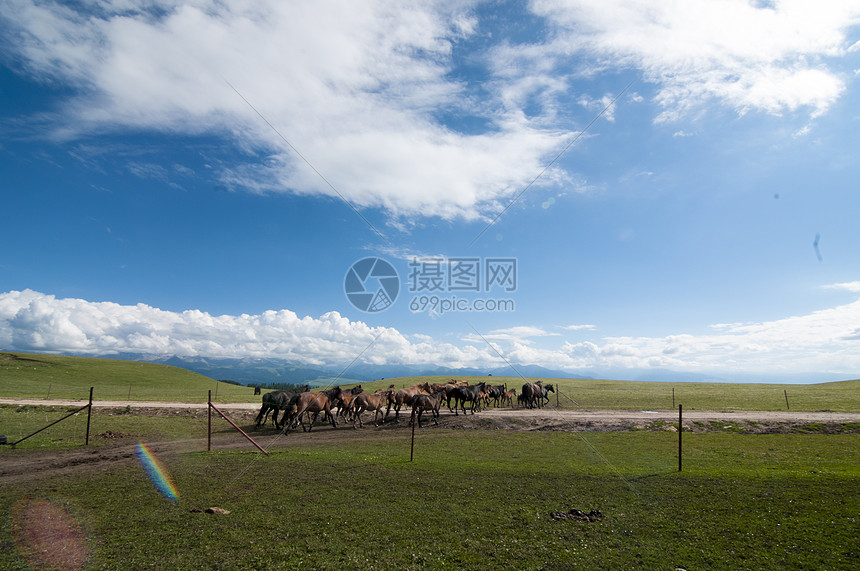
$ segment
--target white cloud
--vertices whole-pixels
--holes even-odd
[[[470,334],[464,337],[464,340],[472,342],[499,341],[511,343],[517,346],[524,346],[532,342],[528,339],[534,337],[541,337],[559,335],[557,334],[548,332],[540,328],[532,326],[515,326],[515,327],[493,330],[487,333],[475,334]]]
[[[497,79],[496,92],[478,103],[464,91],[463,84],[450,78],[453,45],[474,32],[478,24],[468,12],[469,4],[438,2],[262,1],[253,3],[201,1],[187,4],[141,1],[115,8],[102,4],[97,14],[86,14],[61,5],[13,1],[5,18],[27,71],[43,81],[70,84],[81,90],[63,109],[62,125],[53,128],[53,136],[69,138],[128,127],[192,134],[215,133],[232,138],[245,152],[269,156],[261,167],[259,158],[223,171],[223,182],[261,192],[343,195],[356,206],[382,207],[392,215],[478,218],[501,204],[543,168],[547,156],[570,138],[570,134],[526,118],[519,108],[505,107],[503,92],[519,79]],[[485,120],[489,128],[476,134],[456,133],[435,116],[440,112],[455,112]],[[256,111],[290,142],[285,143]],[[338,192],[320,178],[316,168]],[[294,152],[299,151],[313,169]]]
[[[566,343],[562,350],[586,366],[621,368],[661,368],[700,372],[720,372],[786,373],[808,371],[834,372],[856,374],[860,369],[860,348],[856,343],[860,329],[860,300],[849,304],[768,322],[717,324],[711,326],[717,333],[705,335],[680,334],[663,337],[606,337],[600,345],[593,343]]]
[[[560,328],[571,331],[588,330],[592,330],[596,329],[596,326],[592,324],[571,324],[573,325],[560,326]]]
[[[438,342],[422,333],[407,336],[392,328],[372,327],[331,312],[316,318],[298,316],[289,310],[267,311],[259,315],[213,315],[197,310],[169,312],[141,304],[131,306],[56,297],[29,290],[0,293],[0,346],[10,350],[108,355],[121,352],[161,355],[282,358],[315,365],[346,364],[364,351],[360,361],[375,364],[431,364],[455,367],[479,367],[509,364],[538,364],[549,368],[576,371],[633,368],[659,368],[708,373],[790,373],[804,371],[855,374],[860,370],[860,301],[799,316],[758,323],[716,324],[717,333],[705,335],[676,334],[663,337],[607,337],[598,342],[563,343],[558,349],[539,347],[532,340],[556,336],[538,327],[524,326],[495,330],[481,336],[472,334],[465,336],[462,345]]]
[[[845,91],[844,81],[825,64],[855,48],[847,43],[847,31],[860,23],[860,5],[849,0],[815,3],[798,0],[785,0],[761,8],[745,0],[689,0],[682,2],[655,0],[538,0],[533,3],[536,12],[551,19],[558,28],[557,53],[592,54],[609,66],[631,67],[642,71],[647,81],[658,85],[657,101],[664,109],[658,121],[674,120],[711,100],[716,100],[742,113],[754,109],[776,114],[804,107],[810,109],[813,116],[823,113]]]
[[[247,164],[221,169],[223,183],[260,192],[342,195],[358,207],[381,207],[394,217],[432,216],[476,219],[498,210],[543,168],[575,134],[558,126],[571,97],[596,111],[611,101],[612,94],[575,94],[577,77],[593,77],[602,70],[637,69],[659,89],[655,99],[664,109],[658,120],[673,120],[713,99],[742,113],[755,109],[775,114],[808,107],[812,116],[825,112],[846,88],[838,72],[831,69],[841,56],[857,48],[846,43],[847,30],[858,24],[860,9],[856,2],[780,1],[771,8],[757,8],[742,0],[670,2],[651,0],[536,0],[528,8],[548,21],[550,41],[537,36],[524,45],[490,37],[469,2],[313,1],[135,1],[68,5],[12,0],[4,4],[4,45],[15,50],[22,71],[41,81],[78,89],[53,118],[52,136],[69,139],[132,128],[194,135],[214,133],[229,138],[248,155]],[[454,53],[460,42],[479,36],[491,43],[485,53],[473,53],[472,65],[487,66],[479,90],[456,78]],[[477,120],[487,126],[474,132],[460,133],[438,118],[451,113]],[[241,98],[245,98],[337,189],[336,193]],[[557,184],[570,178],[556,167],[541,177],[538,184]],[[604,117],[614,121],[614,105]]]
[[[416,336],[413,343],[395,329],[369,326],[362,322],[353,322],[335,312],[329,312],[317,318],[298,316],[289,310],[267,311],[259,315],[228,315],[214,316],[198,310],[188,310],[180,313],[165,311],[142,304],[131,306],[107,302],[91,302],[79,299],[62,299],[30,290],[0,293],[0,345],[12,350],[57,352],[106,355],[124,352],[160,355],[282,358],[316,365],[348,363],[370,346],[361,358],[366,363],[457,363],[466,366],[476,363],[502,363],[490,349],[438,343],[424,336]]]
[[[852,282],[846,282],[838,283],[822,286],[824,289],[845,290],[843,291],[856,292],[854,293],[860,292],[860,281],[854,281]]]

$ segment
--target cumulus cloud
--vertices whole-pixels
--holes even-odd
[[[266,357],[279,358],[317,365],[348,363],[361,353],[363,362],[376,364],[395,363],[449,363],[453,366],[470,366],[476,363],[497,364],[503,362],[486,347],[465,346],[459,347],[418,335],[412,342],[395,329],[369,326],[362,322],[353,322],[335,312],[329,312],[317,318],[299,316],[290,310],[267,311],[257,315],[228,315],[214,316],[198,310],[188,310],[181,313],[166,311],[143,304],[122,305],[111,302],[91,302],[80,299],[63,299],[30,290],[0,293],[0,345],[12,350],[107,355],[125,352],[158,355],[201,356],[233,358],[250,357]]]
[[[787,0],[763,5],[745,0],[668,2],[657,0],[538,0],[532,4],[536,12],[550,19],[559,30],[556,42],[557,53],[595,54],[598,68],[629,67],[641,70],[646,80],[658,86],[657,102],[665,109],[657,121],[672,121],[714,99],[742,113],[757,110],[775,114],[807,107],[814,116],[825,112],[839,97],[846,87],[838,72],[829,68],[826,62],[849,53],[848,31],[860,22],[860,6],[856,2],[838,1],[813,4],[802,0]]]
[[[226,184],[261,192],[342,195],[356,206],[381,207],[394,216],[407,215],[478,218],[514,192],[544,167],[546,156],[570,138],[570,133],[531,121],[496,92],[476,102],[463,83],[450,77],[455,43],[475,33],[476,24],[467,3],[435,2],[263,1],[137,2],[65,5],[14,0],[4,8],[8,45],[19,53],[25,71],[41,81],[70,84],[80,91],[66,103],[52,131],[53,137],[68,138],[129,127],[189,134],[214,133],[228,137],[253,157],[245,164],[225,168],[221,175]],[[451,113],[480,120],[488,128],[476,133],[456,132],[437,117]],[[499,79],[500,90],[515,79]]]
[[[560,117],[572,99],[595,111],[611,101],[612,93],[582,94],[575,82],[602,72],[635,69],[656,86],[662,121],[674,120],[711,100],[743,112],[754,109],[776,114],[807,107],[813,116],[824,113],[846,88],[843,79],[827,65],[857,47],[846,44],[846,32],[860,20],[858,3],[785,1],[761,8],[743,0],[670,2],[651,0],[537,0],[524,8],[543,19],[548,33],[521,44],[492,36],[492,22],[480,20],[472,2],[431,1],[214,1],[136,0],[75,4],[8,0],[1,15],[3,44],[18,70],[41,82],[71,87],[73,94],[54,116],[42,113],[40,127],[61,141],[131,128],[192,135],[216,134],[230,140],[248,156],[246,162],[222,167],[219,175],[225,185],[254,191],[343,196],[358,207],[379,207],[397,218],[423,216],[477,219],[499,210],[577,134]],[[486,52],[473,55],[469,64],[482,72],[481,82],[470,82],[459,73],[455,53],[459,43],[477,39],[488,44]],[[569,179],[556,167],[541,176],[540,185]],[[443,118],[454,116],[481,126],[464,132]],[[604,118],[614,120],[614,105]]]
[[[807,371],[827,371],[850,374],[860,372],[860,348],[857,344],[860,319],[860,299],[849,304],[767,322],[716,324],[710,326],[718,332],[704,335],[679,334],[662,337],[605,337],[601,343],[565,343],[561,350],[582,366],[616,368],[658,368],[702,372],[720,372],[789,373]]]
[[[804,371],[852,374],[860,369],[860,300],[833,308],[767,322],[717,324],[713,334],[678,334],[661,337],[605,337],[597,341],[567,342],[556,348],[538,347],[533,339],[556,337],[537,326],[520,326],[465,336],[462,344],[442,343],[422,334],[407,336],[393,328],[372,327],[332,312],[317,317],[300,317],[290,310],[270,310],[258,315],[213,315],[197,310],[169,312],[143,304],[131,305],[60,298],[29,290],[0,293],[0,346],[12,350],[107,355],[123,352],[159,355],[280,358],[315,365],[349,364],[360,353],[362,362],[374,364],[431,364],[455,367],[481,367],[511,364],[538,364],[549,368],[574,371],[655,368],[708,373],[791,373]]]

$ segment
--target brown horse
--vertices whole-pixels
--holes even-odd
[[[256,427],[264,425],[270,413],[273,415],[273,422],[276,429],[280,427],[278,423],[278,415],[280,410],[285,410],[293,397],[304,392],[309,390],[309,386],[306,384],[293,390],[281,390],[269,392],[262,396],[262,404],[261,409],[256,418]]]
[[[389,389],[372,394],[364,393],[355,396],[352,402],[353,412],[353,426],[355,429],[355,421],[358,420],[359,427],[364,427],[361,418],[361,414],[365,411],[374,411],[374,423],[378,428],[378,416],[382,414],[384,423],[385,414],[383,410],[390,402],[393,397],[393,390]]]
[[[526,382],[522,387],[522,394],[524,402],[528,408],[534,408],[535,406],[542,407],[542,400],[543,390],[542,381],[538,381],[537,383]]]
[[[331,412],[331,407],[333,399],[338,399],[341,392],[339,386],[334,389],[317,393],[313,392],[307,392],[303,393],[297,397],[293,411],[287,411],[292,413],[289,423],[284,422],[284,433],[288,432],[291,426],[295,427],[297,423],[300,423],[304,432],[310,432],[320,412],[324,412],[331,421],[332,426],[336,428],[336,421],[334,416]],[[302,418],[304,414],[313,415],[309,426],[306,428]]]
[[[393,404],[395,411],[395,421],[399,421],[399,412],[403,405],[409,403],[413,397],[419,394],[429,394],[430,390],[430,386],[428,382],[423,382],[408,388],[398,390],[394,395]],[[391,402],[386,411],[386,418],[391,408],[392,404]]]
[[[502,396],[502,406],[506,405],[513,408],[513,399],[516,395],[516,389],[510,389],[506,390]]]
[[[339,398],[333,405],[338,407],[338,414],[345,422],[351,419],[352,413],[352,402],[356,395],[363,393],[363,388],[359,385],[353,388],[341,391]]]

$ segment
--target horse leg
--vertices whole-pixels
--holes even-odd
[[[299,424],[302,426],[303,432],[308,432],[309,428],[305,426],[305,423],[303,419],[303,416],[309,419],[311,413],[304,411],[302,413],[298,415]],[[312,427],[312,422],[310,427],[311,429]]]

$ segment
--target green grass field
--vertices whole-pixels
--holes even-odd
[[[433,430],[419,433],[413,462],[409,462],[409,432],[387,433],[372,430],[336,443],[281,437],[268,458],[248,451],[179,454],[163,458],[181,496],[176,504],[159,494],[140,466],[124,466],[93,473],[84,478],[62,477],[1,490],[0,509],[5,514],[21,513],[20,505],[35,499],[53,502],[74,516],[85,531],[90,569],[296,569],[633,569],[855,569],[860,558],[857,517],[860,512],[860,435],[689,435],[684,472],[677,473],[674,435],[663,433],[510,433]],[[0,525],[6,549],[0,550],[0,568],[26,569],[20,551],[22,523],[6,516]],[[604,517],[594,522],[555,520],[551,513],[598,509]],[[205,514],[200,510],[215,506],[231,511],[226,515]]]
[[[559,390],[558,405],[563,408],[639,410],[644,409],[674,409],[681,403],[686,410],[786,410],[785,392],[788,394],[790,410],[811,411],[827,410],[843,412],[860,410],[860,380],[854,380],[807,385],[777,384],[644,382],[582,379],[543,379],[544,384],[551,383]],[[410,377],[363,383],[365,390],[373,390],[393,384],[398,388],[421,382],[447,382],[450,377]],[[518,377],[457,377],[473,383],[505,384],[519,392],[524,381]],[[550,394],[551,403],[556,404],[556,394]]]
[[[253,395],[253,389],[216,381],[204,376],[171,366],[120,360],[0,352],[0,397],[86,399],[92,386],[95,400],[162,400],[192,402],[205,402],[210,389],[215,402],[258,402],[261,397]],[[860,380],[804,385],[718,383],[674,383],[576,379],[545,379],[544,383],[553,383],[559,392],[558,405],[563,408],[608,409],[670,409],[682,404],[687,410],[785,410],[787,391],[790,410],[803,411],[831,410],[840,412],[860,410]],[[420,382],[447,382],[450,377],[411,377],[382,380],[361,384],[368,392],[394,384],[399,389]],[[519,391],[525,379],[517,377],[458,377],[473,383],[484,381],[493,384],[504,384]],[[551,394],[552,403],[556,402],[555,395]],[[344,389],[354,385],[343,384]]]
[[[461,430],[441,428],[417,431],[414,462],[410,462],[410,430],[332,430],[322,427],[309,434],[260,433],[271,456],[261,456],[250,446],[234,451],[205,452],[206,412],[161,412],[155,417],[122,408],[96,410],[92,418],[92,453],[115,444],[200,439],[200,452],[164,453],[161,459],[181,496],[177,503],[163,497],[133,457],[126,463],[0,486],[0,569],[30,569],[25,554],[32,545],[27,519],[39,501],[62,510],[78,524],[89,569],[392,569],[856,569],[860,563],[860,434],[762,434],[700,433],[684,435],[684,471],[677,471],[677,434],[661,431],[583,432]],[[589,408],[671,408],[671,389],[686,408],[782,410],[787,389],[793,410],[858,410],[858,381],[812,385],[741,385],[559,380],[561,406]],[[97,398],[124,400],[131,385],[134,399],[204,401],[215,381],[177,369],[133,362],[23,355],[0,361],[1,396],[38,396],[47,382],[60,398],[95,385]],[[0,446],[0,463],[82,447],[86,413],[81,413],[14,447]],[[68,407],[0,405],[0,433],[19,436],[67,413]],[[552,513],[598,509],[604,517],[592,522],[553,519]],[[256,400],[247,388],[219,384],[219,400]],[[365,388],[411,385],[423,379],[408,378],[364,383]],[[215,440],[234,434],[224,421],[215,420]],[[488,378],[491,382],[519,386],[523,379]],[[231,511],[225,516],[201,511],[214,505]],[[100,438],[108,430],[121,439]],[[58,540],[48,546],[70,547]]]
[[[88,399],[90,386],[94,388],[94,400],[108,400],[205,402],[211,389],[214,401],[229,402],[251,402],[260,399],[253,395],[253,388],[220,382],[184,369],[165,365],[121,360],[20,353],[0,352],[0,397],[59,399]]]

